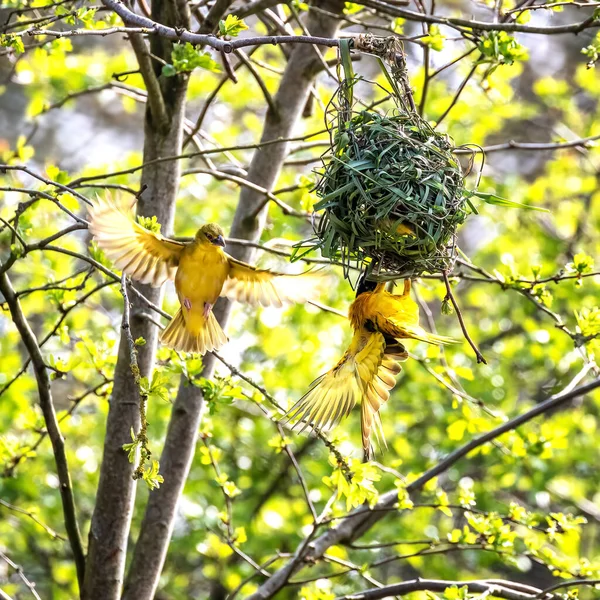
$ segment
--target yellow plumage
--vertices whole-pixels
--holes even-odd
[[[410,298],[410,281],[406,279],[403,294],[395,295],[387,292],[383,283],[376,284],[363,280],[359,284],[356,297],[349,310],[349,317],[354,333],[350,346],[335,367],[314,381],[307,392],[287,413],[284,421],[297,420],[296,427],[303,423],[303,430],[310,425],[319,430],[327,430],[338,424],[341,419],[347,416],[357,402],[361,402],[361,425],[363,449],[367,461],[372,455],[371,436],[374,431],[381,443],[385,444],[379,412],[381,407],[387,400],[401,370],[399,362],[407,359],[408,355],[400,340],[412,338],[434,344],[445,344],[455,342],[451,339],[429,333],[420,326],[418,305]]]
[[[255,305],[280,307],[288,302],[302,302],[313,296],[323,277],[318,273],[287,275],[259,269],[235,259],[222,251],[225,244],[222,227],[210,223],[201,227],[191,243],[181,243],[144,228],[133,219],[131,208],[107,198],[97,200],[89,210],[90,229],[98,244],[115,264],[134,279],[157,287],[169,279],[174,280],[181,307],[161,336],[161,342],[174,349],[202,354],[219,348],[228,340],[211,310],[219,296]]]

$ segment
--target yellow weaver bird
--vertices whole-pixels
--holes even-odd
[[[181,243],[144,228],[133,219],[131,207],[125,207],[110,199],[98,199],[89,210],[90,222],[89,229],[104,252],[122,270],[136,280],[157,287],[169,279],[174,280],[181,307],[159,338],[163,344],[174,349],[202,354],[219,348],[228,340],[211,310],[220,295],[253,305],[281,307],[285,303],[306,301],[314,292],[316,285],[322,278],[319,274],[287,275],[259,269],[235,259],[224,252],[225,243],[223,229],[217,224],[203,224],[190,243]]]
[[[453,339],[429,333],[419,325],[419,307],[410,297],[410,280],[405,280],[403,293],[399,296],[385,291],[385,283],[367,281],[363,275],[358,285],[356,298],[349,308],[349,318],[354,334],[349,347],[334,368],[317,378],[311,385],[308,391],[285,415],[284,421],[299,419],[293,428],[304,423],[303,431],[309,424],[320,430],[327,430],[337,425],[341,419],[347,416],[357,402],[361,401],[361,425],[363,449],[366,461],[372,457],[371,435],[374,429],[377,438],[385,445],[379,409],[387,400],[401,370],[399,362],[407,359],[408,355],[400,339],[415,339],[437,345],[455,343]]]

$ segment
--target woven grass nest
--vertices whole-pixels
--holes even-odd
[[[364,111],[354,115],[342,132],[338,131],[334,135],[331,153],[325,157],[325,165],[316,191],[320,199],[314,210],[325,210],[315,229],[324,256],[339,260],[345,265],[367,263],[375,265],[379,274],[401,277],[414,277],[426,272],[435,273],[451,268],[456,254],[456,228],[465,221],[471,211],[460,165],[453,155],[454,146],[448,137],[436,132],[416,114],[400,111],[390,115],[381,115],[375,112]]]
[[[366,46],[362,37],[363,50],[392,58],[391,72],[380,62],[393,91],[397,107],[391,114],[381,114],[373,110],[353,111],[352,89],[358,79],[353,73],[348,48],[340,47],[345,76],[329,107],[327,122],[331,138],[331,148],[323,157],[323,166],[316,192],[320,200],[313,209],[324,212],[315,222],[316,239],[311,240],[312,248],[320,248],[324,256],[341,262],[348,270],[350,266],[371,271],[376,279],[412,277],[425,273],[436,273],[451,269],[456,257],[456,230],[472,210],[469,198],[473,193],[466,191],[460,165],[453,153],[454,145],[449,137],[434,130],[414,109],[404,66],[403,55],[396,46],[374,49]]]

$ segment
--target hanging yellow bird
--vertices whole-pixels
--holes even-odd
[[[284,303],[303,302],[311,297],[322,278],[320,273],[289,275],[259,269],[235,259],[224,252],[225,242],[223,229],[217,224],[203,224],[190,243],[181,243],[144,228],[133,219],[131,208],[122,206],[111,199],[98,199],[89,210],[90,220],[89,229],[100,247],[116,266],[138,281],[157,287],[173,278],[181,307],[159,338],[163,344],[174,349],[202,354],[219,348],[228,340],[211,310],[220,295],[252,305],[281,307]]]
[[[388,399],[401,368],[398,362],[406,360],[408,355],[400,339],[415,339],[437,345],[455,343],[453,339],[429,333],[419,325],[419,307],[410,297],[410,280],[405,280],[403,293],[399,296],[385,291],[385,283],[370,282],[363,276],[359,282],[356,297],[349,310],[349,319],[354,332],[350,346],[335,367],[315,380],[307,392],[286,414],[284,421],[299,419],[294,428],[304,422],[303,430],[309,425],[321,430],[331,429],[347,416],[357,402],[361,401],[361,425],[363,449],[366,461],[372,457],[371,434],[374,428],[377,438],[385,445],[379,409]]]

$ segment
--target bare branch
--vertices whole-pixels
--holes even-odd
[[[154,70],[149,50],[143,37],[140,33],[130,33],[129,39],[136,56],[141,73],[148,92],[148,101],[153,118],[158,126],[162,128],[168,126],[168,116],[161,88],[157,77]]]
[[[315,36],[271,36],[240,38],[236,40],[226,41],[210,34],[193,33],[185,28],[178,29],[166,26],[131,11],[120,0],[103,0],[103,4],[118,14],[127,25],[145,28],[166,39],[178,42],[188,42],[194,45],[206,45],[228,54],[239,48],[258,45],[299,44],[315,44],[323,46],[334,47],[339,46],[339,40],[334,38]]]
[[[554,35],[570,33],[577,34],[586,29],[600,27],[600,21],[592,16],[581,22],[565,25],[546,27],[525,25],[517,23],[497,23],[471,20],[452,17],[442,17],[434,15],[426,14],[395,6],[390,3],[379,0],[360,0],[359,4],[378,10],[382,13],[411,21],[440,24],[448,26],[460,31],[468,30],[483,31],[501,31],[548,35]]]
[[[416,579],[379,588],[375,588],[358,593],[346,595],[335,600],[377,600],[396,596],[400,596],[417,591],[424,591],[443,592],[448,588],[454,586],[468,588],[469,593],[478,593],[510,600],[530,600],[536,597],[533,593],[520,592],[510,587],[511,582],[505,582],[506,586],[500,581],[488,581],[484,580],[466,581]]]
[[[585,585],[592,586],[600,585],[600,579],[580,579],[582,578],[565,581],[560,581],[540,591],[540,592],[536,597],[536,599],[543,598],[547,598],[551,594],[549,593],[559,589],[572,587],[587,586]]]
[[[487,362],[482,354],[470,336],[467,329],[459,306],[453,294],[449,280],[447,271],[443,271],[442,274],[446,288],[446,294],[445,301],[450,301],[455,311],[464,336],[467,341],[474,351],[477,359],[477,363],[487,364]]]
[[[45,530],[52,538],[57,539],[64,540],[64,538],[55,531],[40,520],[31,512],[9,503],[1,499],[0,500],[0,505],[16,513],[24,515],[29,518],[34,522]]]
[[[19,300],[6,273],[0,275],[0,289],[9,308],[12,318],[31,359],[37,383],[40,405],[52,446],[60,488],[65,525],[76,567],[79,586],[82,587],[85,570],[85,557],[78,525],[72,485],[66,456],[64,440],[61,433],[57,419],[52,396],[50,378],[39,346],[34,334],[29,325],[22,310]]]
[[[489,153],[510,150],[537,151],[548,151],[580,147],[584,148],[591,147],[595,141],[600,140],[600,135],[595,135],[584,138],[563,142],[541,143],[530,143],[511,140],[505,143],[488,146],[482,148],[482,152]],[[478,151],[478,148],[457,148],[455,151],[456,154],[472,154],[473,150]]]
[[[27,578],[23,572],[22,568],[17,564],[12,561],[7,555],[0,551],[0,558],[5,561],[8,565],[16,571],[19,577],[25,585],[29,590],[36,600],[41,600],[40,596],[35,589],[35,584]]]

